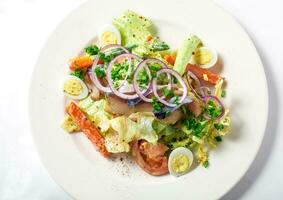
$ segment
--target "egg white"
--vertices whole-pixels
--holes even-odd
[[[111,32],[114,33],[117,39],[117,44],[121,44],[121,35],[119,30],[114,26],[110,24],[108,24],[104,26],[100,29],[99,34],[99,41],[101,46],[103,46],[103,44],[102,37],[103,33],[107,32]]]
[[[79,78],[75,76],[71,75],[68,75],[64,80],[63,87],[64,87],[65,82],[71,79],[78,81],[81,85],[82,87],[82,92],[77,96],[71,95],[65,92],[64,91],[65,96],[69,97],[70,98],[75,100],[79,100],[84,98],[87,97],[87,96],[89,92],[88,88],[84,82]]]
[[[177,176],[181,176],[187,173],[188,173],[189,170],[193,162],[193,153],[187,148],[183,147],[179,147],[175,149],[170,153],[168,161],[168,165],[169,173],[174,176],[179,177]],[[173,158],[181,154],[186,155],[189,160],[189,166],[187,170],[181,173],[177,173],[173,170],[172,166],[172,162]]]

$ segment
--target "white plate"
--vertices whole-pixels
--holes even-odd
[[[42,161],[55,181],[74,197],[80,199],[113,199],[117,200],[134,199],[180,199],[213,199],[220,198],[235,185],[248,169],[258,152],[264,133],[267,117],[268,97],[265,75],[260,59],[254,46],[249,38],[237,22],[210,1],[202,0],[159,1],[147,0],[140,1],[124,0],[105,0],[103,1],[89,1],[72,12],[57,28],[51,36],[42,51],[34,71],[30,91],[30,116],[34,140]],[[112,161],[104,159],[93,147],[89,140],[81,134],[75,135],[70,135],[61,130],[60,125],[63,115],[64,98],[61,89],[62,80],[67,73],[68,60],[77,55],[88,42],[94,38],[99,28],[121,14],[125,9],[130,9],[154,20],[160,36],[173,47],[177,47],[190,31],[199,36],[206,45],[215,48],[218,52],[222,61],[223,69],[222,73],[228,81],[226,103],[231,108],[232,124],[232,131],[215,151],[211,152],[209,169],[198,167],[186,176],[178,178],[169,176],[157,177],[149,176],[130,162]]]

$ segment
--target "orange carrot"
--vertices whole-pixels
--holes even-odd
[[[169,64],[174,65],[175,61],[175,57],[172,55],[168,55],[170,54],[166,55],[165,54],[164,58]]]
[[[104,139],[97,129],[95,128],[93,124],[87,117],[74,102],[71,102],[67,108],[67,112],[75,122],[78,125],[82,131],[88,138],[92,143],[96,145],[98,149],[103,156],[108,157],[110,156],[110,154],[107,150],[104,144]]]
[[[217,74],[210,71],[206,69],[201,68],[195,65],[189,64],[187,66],[187,71],[190,71],[198,77],[198,78],[203,80],[209,83],[214,85],[218,83],[221,79],[223,79],[222,77]]]
[[[148,42],[152,40],[153,38],[150,34],[148,37],[147,35],[146,41]]]
[[[85,69],[89,67],[93,64],[93,61],[91,57],[87,56],[83,56],[75,58],[74,58],[71,63],[70,68],[70,70],[74,71],[75,70],[81,69]]]

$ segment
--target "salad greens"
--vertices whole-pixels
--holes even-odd
[[[121,41],[121,45],[116,43],[101,47],[94,44],[89,45],[84,49],[85,55],[76,59],[72,66],[70,74],[74,80],[69,81],[70,91],[74,90],[74,83],[83,87],[78,87],[78,94],[85,93],[79,97],[72,96],[80,110],[86,117],[82,120],[90,120],[89,123],[78,123],[74,116],[66,115],[62,127],[69,132],[75,132],[86,129],[81,124],[93,125],[102,138],[103,144],[109,153],[124,153],[133,150],[132,143],[138,140],[146,141],[153,149],[161,143],[165,148],[161,156],[168,155],[179,147],[184,147],[192,152],[200,164],[205,167],[209,167],[209,157],[208,152],[222,142],[224,137],[230,130],[231,121],[228,109],[224,108],[220,100],[226,96],[226,92],[223,88],[224,78],[206,69],[190,63],[194,58],[194,53],[202,47],[202,41],[196,35],[190,35],[182,44],[178,50],[171,50],[169,45],[153,34],[151,21],[128,9],[121,17],[114,19],[111,30],[106,30],[107,41]],[[197,81],[185,74],[188,70],[201,81],[213,85],[204,91],[201,86],[195,87]],[[88,84],[84,86],[81,82],[87,81],[88,73],[100,80],[93,81],[94,85]],[[184,98],[191,100],[184,103]],[[116,31],[120,36],[115,38]],[[100,83],[104,87],[97,87]],[[121,56],[113,61],[119,54]],[[155,85],[157,89],[152,92]],[[141,67],[136,71],[137,66]],[[120,92],[120,89],[127,92]],[[141,95],[141,91],[146,91]],[[124,94],[119,96],[119,92]]]
[[[188,39],[185,40],[179,49],[178,52],[174,66],[174,70],[175,70],[181,75],[183,75],[185,72],[187,65],[189,62],[193,54],[196,50],[199,45],[201,45],[201,41],[198,37],[194,35],[190,35]]]

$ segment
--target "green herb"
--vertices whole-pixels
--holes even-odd
[[[146,71],[147,70],[141,70],[138,74],[137,81],[140,83],[138,84],[144,85],[148,85],[149,81],[150,81],[149,76]]]
[[[85,52],[90,55],[97,55],[100,50],[99,49],[96,45],[91,45],[85,48]]]
[[[176,84],[178,83],[178,81],[176,77],[173,77],[173,83]]]
[[[221,136],[218,136],[214,137],[217,142],[222,142],[222,137]]]
[[[99,59],[105,63],[109,63],[114,57],[114,54],[112,54],[106,55],[106,54],[102,52],[98,52],[98,55]]]
[[[222,108],[217,106],[213,100],[209,100],[205,109],[206,113],[212,118],[210,119],[215,119],[221,114]]]
[[[224,98],[226,97],[226,92],[227,91],[223,90],[221,92],[221,97]]]
[[[164,42],[159,40],[160,39],[154,39],[152,43],[152,47],[153,51],[164,51],[170,49],[169,45]]]
[[[85,74],[83,70],[76,70],[74,71],[69,75],[77,76],[75,77],[77,77],[84,81],[84,74]]]
[[[157,64],[151,64],[150,66],[149,64],[149,69],[152,71],[157,71],[161,69],[161,66]]]
[[[224,129],[224,125],[219,123],[215,124],[214,123],[214,127],[218,130],[223,130]]]
[[[166,87],[164,88],[162,88],[162,93],[165,97],[172,98],[174,96],[174,92],[171,90],[170,90]]]
[[[199,122],[194,118],[189,118],[184,121],[184,123],[187,128],[187,129],[192,131],[192,135],[197,136],[195,137],[202,138],[205,134],[205,133],[204,129],[206,125],[206,121],[204,122]]]
[[[171,114],[171,110],[167,109],[165,112],[165,115],[168,116]]]
[[[117,81],[122,80],[126,77],[129,67],[129,63],[125,62],[121,64],[115,64],[113,68],[112,69],[111,74],[111,78],[113,81]]]
[[[206,160],[203,164],[203,167],[208,168],[209,164],[208,160],[207,162]]]
[[[173,104],[179,105],[180,103],[180,99],[179,101],[180,97],[178,96],[177,95],[174,99]]]
[[[152,97],[152,102],[151,103],[155,112],[159,112],[163,110],[162,109],[164,106],[162,103],[158,102],[157,97]]]
[[[125,47],[128,51],[133,52],[131,51],[139,46],[136,44],[132,44],[134,45],[130,45]]]
[[[105,77],[106,73],[105,74],[105,69],[102,67],[96,67],[95,70],[96,76],[99,78]]]

